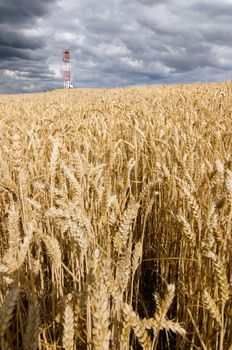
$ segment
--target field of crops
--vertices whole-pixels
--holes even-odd
[[[195,349],[232,350],[232,106],[232,82],[218,84],[208,84],[117,89],[84,89],[62,90],[30,95],[0,95],[0,335],[0,349],[128,350],[136,349],[155,350]]]

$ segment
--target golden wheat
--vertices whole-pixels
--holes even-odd
[[[36,349],[125,350],[140,349],[155,350],[199,348],[221,350],[231,349],[232,325],[232,300],[231,295],[232,151],[231,110],[232,83],[145,87],[118,89],[87,89],[57,90],[41,94],[0,96],[0,311],[0,335],[1,349]]]

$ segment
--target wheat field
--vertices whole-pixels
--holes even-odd
[[[187,349],[228,350],[232,349],[232,158],[232,83],[127,88],[123,89],[88,89],[56,90],[40,94],[0,96],[0,236],[0,349],[132,350]]]

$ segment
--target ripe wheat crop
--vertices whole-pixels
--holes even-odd
[[[201,349],[232,350],[232,231],[232,86],[230,82],[221,84],[148,87],[121,89],[85,89],[63,90],[31,95],[0,96],[0,344],[0,349],[132,350]]]

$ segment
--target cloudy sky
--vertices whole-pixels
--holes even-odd
[[[224,81],[232,79],[232,0],[0,0],[0,93],[31,92],[44,90],[56,87],[62,87],[62,51],[68,46],[72,55],[72,64],[73,82],[75,87],[106,87],[184,83],[212,81]]]

